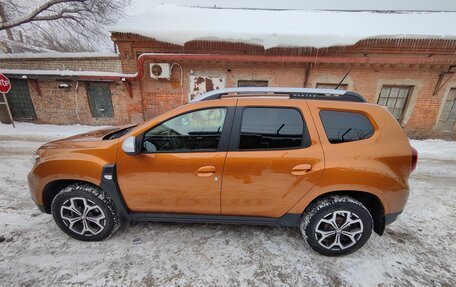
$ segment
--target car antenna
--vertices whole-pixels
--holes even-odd
[[[338,89],[341,85],[342,83],[351,71],[351,68],[350,68],[338,84],[335,88],[336,89]]]

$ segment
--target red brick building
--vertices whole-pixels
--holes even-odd
[[[187,102],[192,96],[216,88],[244,86],[334,87],[346,76],[340,87],[360,93],[370,102],[387,106],[411,137],[435,137],[456,139],[456,40],[432,39],[372,39],[362,40],[353,45],[315,49],[307,47],[266,49],[259,45],[218,41],[189,41],[181,46],[132,33],[112,32],[112,38],[118,49],[118,55],[102,55],[98,54],[61,57],[37,57],[17,56],[13,58],[0,57],[0,71],[14,79],[13,85],[28,91],[28,103],[13,103],[13,111],[17,120],[32,120],[44,123],[71,124],[78,123],[95,125],[102,124],[123,124],[143,121]],[[23,118],[20,109],[30,110],[32,105],[34,112]],[[12,99],[16,94],[27,93],[23,91],[13,91]],[[157,76],[162,72],[163,78],[153,78]],[[154,63],[162,64],[158,68]]]
[[[143,113],[146,119],[161,113],[188,101],[190,95],[205,91],[204,85],[198,85],[197,81],[221,82],[220,87],[248,86],[257,85],[303,87],[335,87],[348,72],[341,87],[357,92],[363,95],[371,102],[387,105],[411,137],[454,137],[456,120],[456,77],[452,77],[456,69],[456,40],[403,40],[398,49],[397,41],[373,39],[361,41],[352,46],[319,49],[305,48],[275,48],[266,50],[261,47],[244,44],[198,41],[191,42],[182,47],[131,34],[113,33],[113,39],[118,46],[124,73],[135,73],[138,67],[142,68],[143,76],[132,84],[134,98],[139,95],[140,101],[129,105],[132,110]],[[178,63],[173,67],[170,79],[151,79],[149,73],[150,63]],[[143,57],[143,61],[138,61],[138,56],[144,53],[163,53],[159,55],[150,55]],[[181,67],[183,71],[183,83],[180,87]]]

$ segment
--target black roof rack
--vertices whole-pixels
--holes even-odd
[[[276,94],[288,94],[290,99],[304,99],[327,100],[341,101],[360,102],[367,102],[364,97],[356,93],[348,91],[342,90],[324,89],[302,88],[267,87],[246,87],[242,88],[230,88],[214,90],[198,96],[194,98],[191,102],[195,102],[208,100],[219,99],[223,96],[230,94],[238,94],[243,95],[263,93],[275,95]]]

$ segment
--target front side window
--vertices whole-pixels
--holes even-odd
[[[148,152],[176,152],[199,151],[216,151],[225,120],[227,110],[224,108],[214,108],[190,112],[171,119],[153,128],[145,133],[143,143],[143,151]]]
[[[291,108],[245,108],[243,112],[239,148],[241,150],[276,149],[282,149],[297,148],[302,146],[303,133],[305,129],[304,122],[299,111]]]
[[[332,111],[320,111],[320,117],[322,122],[329,142],[334,144],[361,140],[366,139],[372,136],[374,132],[374,128],[367,117],[360,113],[354,112]]]

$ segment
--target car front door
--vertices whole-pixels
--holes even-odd
[[[128,209],[135,212],[220,214],[220,200],[221,182],[231,126],[234,114],[235,101],[231,99],[217,101],[218,106],[207,107],[207,104],[198,109],[198,103],[195,109],[186,111],[151,127],[142,133],[141,151],[140,155],[127,155],[120,149],[118,153],[117,170],[118,183]]]
[[[304,100],[276,99],[246,99],[238,100],[228,154],[226,160],[224,171],[222,191],[222,215],[262,216],[267,217],[281,217],[315,185],[321,177],[324,169],[324,156],[311,115]]]

